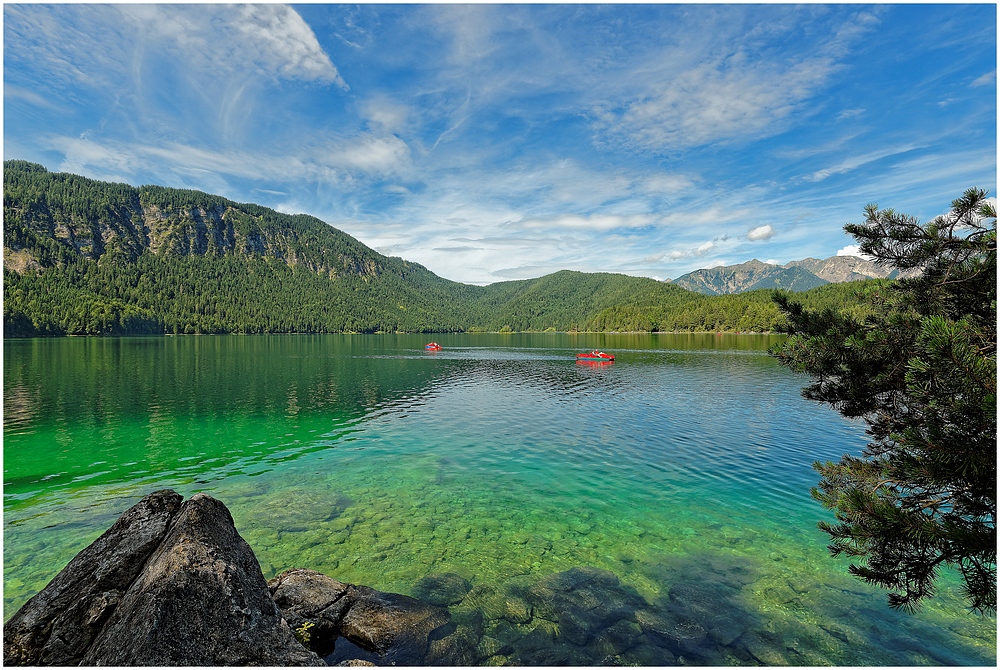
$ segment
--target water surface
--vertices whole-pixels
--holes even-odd
[[[444,351],[423,352],[424,336],[222,336],[4,341],[4,611],[7,618],[122,512],[151,490],[170,487],[187,496],[202,490],[226,503],[269,578],[289,567],[308,567],[348,582],[434,599],[428,576],[459,587],[449,637],[435,646],[451,663],[556,665],[579,664],[995,665],[995,620],[966,613],[953,575],[946,575],[941,595],[915,616],[888,610],[883,593],[847,576],[846,563],[829,558],[816,522],[830,517],[808,494],[818,478],[810,464],[864,448],[864,427],[799,397],[805,379],[780,367],[765,354],[769,336],[663,335],[436,335]],[[573,354],[596,346],[617,354],[612,365],[576,365]],[[678,639],[677,624],[692,635]]]

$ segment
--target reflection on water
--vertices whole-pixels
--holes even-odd
[[[761,353],[774,340],[765,336],[540,335],[440,335],[443,351],[427,353],[421,336],[312,336],[30,340],[5,342],[4,395],[4,598],[7,617],[144,493],[169,486],[187,496],[201,490],[224,500],[269,577],[289,567],[304,567],[387,591],[449,599],[453,622],[432,644],[427,661],[451,664],[698,664],[885,665],[995,664],[995,621],[965,614],[953,574],[946,576],[942,595],[916,617],[888,611],[884,594],[848,577],[845,564],[829,558],[815,522],[826,517],[807,493],[816,480],[811,464],[864,446],[863,427],[799,397],[802,380]],[[574,353],[597,348],[616,354],[613,365],[577,366]],[[457,596],[431,593],[427,584],[464,584]]]

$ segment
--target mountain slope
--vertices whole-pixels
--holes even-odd
[[[902,272],[893,268],[884,268],[871,261],[855,256],[835,256],[825,259],[806,258],[800,261],[792,261],[784,265],[785,268],[800,267],[829,282],[846,282],[873,279],[887,278],[891,279],[917,276],[921,272],[917,270]]]
[[[681,304],[696,298],[693,294],[678,287],[648,278],[606,273],[586,273],[564,270],[537,279],[502,282],[484,287],[484,295],[475,303],[480,310],[482,326],[488,330],[541,330],[552,328],[562,331],[585,329],[599,312],[614,305],[628,305],[640,307]]]
[[[460,305],[479,294],[478,288],[442,279],[416,263],[383,256],[315,217],[285,215],[257,205],[235,203],[220,197],[194,191],[105,183],[69,174],[49,173],[41,166],[19,161],[4,163],[4,254],[5,334],[70,334],[172,332],[327,332],[391,330],[464,330]]]

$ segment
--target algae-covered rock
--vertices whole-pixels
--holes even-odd
[[[526,595],[535,615],[558,623],[561,638],[577,646],[586,646],[597,633],[623,619],[632,619],[638,609],[646,606],[645,600],[633,589],[621,585],[614,574],[608,571],[590,567],[578,567],[567,571],[547,576],[528,589]]]
[[[459,603],[472,589],[472,585],[466,578],[451,572],[428,575],[420,579],[414,586],[413,595],[419,599],[434,605],[445,606]]]

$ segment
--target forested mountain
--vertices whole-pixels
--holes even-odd
[[[782,321],[766,290],[737,298],[710,299],[673,284],[616,274],[562,271],[536,279],[497,283],[483,288],[442,279],[419,264],[379,254],[348,235],[311,216],[282,214],[258,205],[237,203],[197,191],[107,183],[69,174],[48,172],[44,167],[23,161],[4,161],[4,336],[155,334],[170,333],[402,332],[588,330],[771,330]],[[827,293],[829,304],[854,304],[848,292]]]

